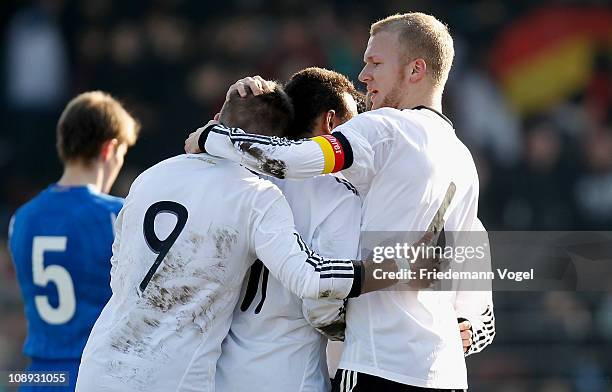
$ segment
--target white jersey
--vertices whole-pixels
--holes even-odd
[[[323,392],[329,390],[329,376],[324,354],[327,339],[312,327],[344,333],[344,300],[302,300],[283,287],[277,279],[267,276],[267,268],[253,265],[235,311],[229,333],[222,345],[222,353],[217,365],[216,386],[219,391],[246,392],[288,391],[301,392]],[[297,231],[311,248],[322,256],[344,259],[357,259],[359,237],[361,202],[356,190],[349,182],[330,175],[299,181],[274,181],[283,192],[292,210]]]
[[[429,108],[422,107],[411,110],[384,108],[360,114],[337,128],[331,136],[291,142],[284,139],[255,137],[238,129],[230,129],[217,125],[206,128],[205,148],[208,152],[238,161],[256,170],[288,178],[302,178],[340,170],[359,191],[363,199],[362,231],[425,231],[441,204],[451,181],[456,185],[455,195],[447,211],[445,229],[449,231],[471,231],[477,219],[479,184],[474,162],[468,150],[456,136],[449,120]],[[463,314],[473,325],[475,334],[490,342],[492,312],[490,291],[475,297],[474,292],[438,292],[422,291],[385,291],[367,294],[359,299],[348,301],[346,338],[340,368],[363,372],[401,383],[420,387],[450,389],[467,388],[467,377],[463,351],[457,324],[457,314]],[[468,310],[460,308],[468,302],[472,305]],[[470,301],[461,300],[469,293]],[[272,162],[276,170],[269,171]]]
[[[255,259],[261,259],[273,275],[300,297],[321,297],[344,298],[350,293],[353,277],[353,263],[323,260],[309,251],[295,232],[290,208],[278,188],[232,162],[206,155],[182,155],[164,161],[147,170],[136,179],[117,220],[115,241],[113,247],[111,278],[112,296],[93,328],[83,354],[76,391],[86,392],[107,391],[214,391],[215,369],[246,272]]]

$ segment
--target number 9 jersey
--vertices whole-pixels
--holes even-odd
[[[159,163],[141,174],[133,183],[117,221],[113,249],[111,278],[112,296],[95,325],[83,353],[76,390],[84,392],[133,391],[214,391],[216,365],[247,270],[259,258],[275,277],[300,297],[326,297],[343,298],[355,291],[353,261],[326,260],[311,252],[296,233],[290,208],[278,187],[231,161],[202,154],[177,156]]]
[[[35,360],[74,360],[78,363],[91,329],[111,294],[110,285],[110,261],[113,238],[113,223],[123,203],[122,199],[100,193],[88,186],[75,186],[67,187],[53,184],[19,209],[12,218],[9,228],[9,244],[23,298],[28,326],[28,333],[23,352]]]

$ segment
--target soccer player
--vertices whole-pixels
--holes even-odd
[[[289,391],[330,391],[329,378],[324,352],[327,340],[322,334],[334,339],[343,339],[345,324],[345,308],[343,300],[302,300],[290,292],[276,279],[269,275],[269,270],[258,262],[251,267],[249,277],[234,313],[229,333],[223,343],[222,352],[217,365],[216,388],[220,391],[246,392]],[[357,259],[361,214],[361,201],[355,188],[347,181],[330,174],[301,181],[276,180],[275,184],[281,189],[292,211],[297,231],[311,248],[324,258]],[[363,97],[346,77],[338,73],[320,68],[307,68],[293,75],[285,86],[285,90],[292,100],[295,110],[295,121],[289,129],[293,132],[289,137],[294,140],[321,135],[329,135],[334,128],[357,115],[357,101],[363,102]]]
[[[231,161],[206,155],[181,155],[161,162],[144,172],[134,181],[115,225],[116,238],[113,244],[111,279],[112,296],[96,322],[84,350],[77,383],[77,392],[109,391],[137,391],[214,390],[216,364],[240,293],[240,288],[250,265],[258,259],[269,269],[270,273],[299,297],[341,299],[386,286],[367,278],[374,267],[372,262],[324,259],[311,251],[295,231],[291,211],[279,188]],[[291,119],[292,106],[289,99],[279,86],[274,86],[267,94],[244,98],[232,93],[220,112],[220,121],[229,126],[239,126],[256,132],[255,139],[283,134]],[[401,261],[386,264],[387,270],[397,272],[402,266]],[[268,161],[270,171],[280,169],[275,161]],[[432,241],[426,233],[421,242]]]
[[[51,387],[22,387],[23,391],[74,390],[81,354],[93,325],[110,296],[110,260],[113,237],[113,223],[123,203],[122,199],[107,195],[121,169],[128,147],[135,143],[139,127],[135,119],[111,95],[98,91],[82,93],[68,103],[59,120],[57,127],[57,149],[64,168],[62,178],[18,209],[12,219],[9,231],[9,244],[25,306],[28,330],[24,353],[32,359],[29,371],[61,371],[69,373],[69,387],[55,389]]]
[[[191,134],[185,144],[188,152],[204,151],[240,162],[255,170],[284,178],[304,178],[339,171],[356,187],[364,200],[362,211],[362,231],[423,231],[444,201],[451,182],[455,187],[454,197],[447,210],[445,230],[449,232],[469,231],[477,228],[478,178],[471,154],[455,134],[451,121],[442,114],[442,92],[450,70],[454,53],[452,39],[445,25],[432,16],[420,13],[410,13],[389,17],[373,24],[364,57],[365,65],[359,77],[367,86],[373,110],[359,115],[337,128],[330,136],[295,142],[274,138],[251,139],[251,135],[213,122]],[[392,391],[415,391],[423,388],[457,390],[468,388],[464,355],[480,351],[494,338],[494,323],[490,291],[476,292],[459,291],[445,293],[422,291],[388,291],[373,293],[348,302],[345,346],[334,390],[363,391],[378,389]],[[465,351],[456,323],[458,318],[469,322],[474,340]],[[266,83],[261,80],[250,80],[264,89]],[[276,170],[269,170],[270,161],[276,162]],[[239,83],[235,87],[240,93],[245,87]]]

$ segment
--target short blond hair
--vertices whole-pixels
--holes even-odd
[[[60,117],[57,127],[57,149],[61,160],[65,163],[76,161],[90,162],[98,155],[102,146],[106,141],[114,139],[131,146],[136,142],[140,128],[139,122],[127,112],[120,102],[106,92],[100,91],[90,91],[78,95],[69,102]]]
[[[370,35],[374,35],[382,31],[391,32],[397,32],[399,44],[402,49],[401,57],[411,56],[405,59],[407,62],[417,58],[422,58],[425,62],[435,85],[440,86],[444,85],[448,77],[454,56],[453,40],[449,32],[448,27],[433,16],[422,13],[416,13],[396,14],[371,24]]]

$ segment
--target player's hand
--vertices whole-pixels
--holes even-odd
[[[472,339],[473,333],[471,329],[471,323],[468,321],[463,321],[459,323],[459,327],[464,353],[467,352],[470,347],[472,343]]]
[[[185,141],[184,148],[186,153],[198,153],[205,152],[200,149],[199,144],[199,138],[201,134],[209,125],[219,123],[215,120],[211,120],[203,127],[198,128],[197,130],[191,133]]]
[[[246,87],[248,87],[253,95],[259,95],[264,93],[273,91],[274,87],[273,82],[270,82],[257,75],[253,77],[247,77],[239,80],[232,85],[230,87],[226,95],[226,100],[229,100],[230,95],[235,91],[237,91],[241,97],[246,97],[249,93]]]
[[[204,127],[200,127],[202,128],[199,128],[195,131],[189,134],[188,138],[185,141],[184,149],[186,153],[198,153],[202,152],[199,147],[198,143],[199,137],[204,129],[206,128]]]
[[[441,260],[437,257],[426,258],[423,254],[410,264],[410,270],[413,271],[415,277],[408,282],[409,287],[416,290],[426,289],[431,287],[438,279],[430,277],[430,272],[435,273],[439,271],[441,266]],[[425,248],[432,245],[436,241],[438,236],[431,232],[426,232],[424,236],[419,241],[412,246],[417,247],[423,246]]]

